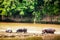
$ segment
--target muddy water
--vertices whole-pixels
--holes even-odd
[[[12,29],[14,33],[15,32],[17,32],[15,31],[20,28],[24,29],[22,28],[27,28],[27,32],[30,33],[40,33],[38,34],[42,33],[42,29],[49,28],[57,29],[56,30],[55,34],[60,34],[60,25],[52,24],[39,24],[27,23],[6,23],[2,22],[4,23],[0,22],[0,31],[5,31],[7,29]]]

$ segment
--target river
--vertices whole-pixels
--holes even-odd
[[[38,24],[28,23],[10,23],[0,22],[0,31],[4,31],[8,29],[12,29],[14,33],[15,32],[16,32],[17,29],[22,28],[20,29],[26,28],[28,33],[37,33],[41,34],[43,29],[48,28],[52,28],[56,30],[55,34],[60,34],[60,25],[54,24],[40,24],[36,23]]]

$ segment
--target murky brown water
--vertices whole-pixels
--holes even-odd
[[[14,33],[18,28],[27,28],[28,32],[31,33],[41,33],[42,29],[47,28],[51,28],[56,29],[56,33],[55,31],[56,34],[60,34],[60,25],[52,24],[40,24],[28,23],[8,23],[0,22],[0,30],[4,31],[4,30],[8,29],[12,29]]]

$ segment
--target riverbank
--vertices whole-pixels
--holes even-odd
[[[27,33],[23,34],[25,33],[3,33],[1,34],[0,32],[0,40],[60,40],[60,34],[37,34]]]

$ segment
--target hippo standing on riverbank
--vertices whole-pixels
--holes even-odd
[[[47,29],[42,30],[42,34],[49,33],[54,34],[55,30],[56,29],[49,28]]]
[[[25,29],[17,29],[16,33],[17,31],[17,33],[19,32],[23,33],[22,32],[26,33],[27,31],[27,29],[23,28]]]

